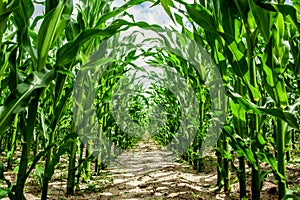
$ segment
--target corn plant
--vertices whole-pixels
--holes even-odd
[[[190,142],[190,146],[183,156],[199,173],[204,170],[203,156],[200,150],[211,120],[209,95],[204,76],[197,74],[191,63],[175,53],[160,49],[155,51],[148,50],[139,54],[135,51],[121,53],[121,57],[108,63],[105,73],[99,78],[96,70],[88,75],[83,85],[76,85],[75,78],[80,72],[80,67],[90,65],[91,55],[109,38],[132,27],[151,29],[157,26],[142,22],[135,22],[132,16],[125,11],[129,8],[142,3],[142,0],[131,0],[116,8],[111,8],[111,1],[93,1],[82,0],[75,6],[71,0],[46,0],[42,2],[44,10],[42,16],[33,16],[34,10],[38,3],[31,0],[0,0],[0,152],[5,152],[6,167],[0,160],[0,180],[6,184],[6,188],[0,188],[0,198],[8,195],[10,199],[25,199],[24,190],[27,178],[34,169],[38,175],[42,191],[41,199],[47,199],[49,183],[62,157],[69,156],[67,187],[66,195],[71,195],[82,177],[86,182],[92,177],[91,163],[95,161],[95,174],[99,174],[111,157],[136,144],[142,138],[129,135],[118,123],[113,112],[114,92],[123,97],[131,92],[118,90],[118,82],[124,79],[122,87],[129,87],[139,80],[136,74],[129,76],[127,72],[133,69],[145,72],[142,68],[135,65],[133,61],[141,57],[151,58],[148,64],[168,66],[186,79],[195,92],[199,106],[199,118],[196,137]],[[226,88],[228,105],[225,125],[216,147],[218,178],[217,184],[229,193],[230,189],[230,170],[237,171],[240,189],[240,198],[246,198],[246,166],[251,167],[251,185],[252,199],[259,199],[264,179],[272,171],[278,182],[278,199],[291,197],[286,172],[286,163],[291,159],[290,152],[295,148],[299,126],[300,83],[299,20],[300,5],[298,1],[236,0],[198,0],[191,4],[181,0],[168,1],[160,0],[153,3],[153,7],[160,4],[176,25],[180,27],[182,33],[205,48],[217,66]],[[162,145],[166,145],[175,138],[181,122],[181,106],[173,91],[163,87],[157,82],[146,89],[141,85],[136,85],[135,96],[131,96],[128,101],[120,101],[118,105],[130,114],[131,120],[149,130],[161,128],[153,137]],[[90,104],[84,104],[77,110],[71,105],[82,101],[73,97],[93,99],[96,107],[96,114],[93,119],[89,117]],[[16,183],[12,183],[4,177],[5,168],[18,170]],[[86,119],[89,124],[98,130],[91,129],[86,133],[80,129],[80,119]],[[97,90],[96,97],[88,96],[74,89],[81,87],[87,90]],[[161,117],[165,117],[159,128],[148,125]],[[266,163],[271,167],[271,171],[264,171],[260,163]],[[153,72],[148,78],[156,82],[160,77]],[[19,164],[15,159],[16,151],[21,151]],[[184,19],[188,20],[192,29],[185,28]],[[98,143],[94,143],[93,138],[88,136],[95,132]],[[106,137],[111,143],[104,145],[100,143]],[[184,138],[188,138],[189,130],[184,130]],[[160,112],[150,112],[156,106]],[[237,154],[238,166],[233,165]],[[101,150],[93,153],[98,144]],[[172,79],[172,72],[164,75]],[[126,15],[132,22],[122,19]],[[184,147],[177,144],[179,149]]]
[[[279,199],[283,198],[286,194],[285,155],[286,140],[285,138],[287,126],[299,129],[296,117],[287,110],[289,102],[289,95],[296,94],[296,90],[292,90],[288,93],[285,79],[287,72],[287,67],[293,59],[298,60],[297,55],[290,57],[289,52],[288,38],[290,29],[293,33],[300,30],[296,14],[299,8],[296,1],[293,6],[286,4],[282,1],[271,3],[264,1],[252,1],[234,1],[230,2],[222,1],[201,1],[193,4],[189,4],[183,1],[175,1],[185,6],[185,10],[178,10],[190,20],[194,28],[191,37],[208,49],[222,73],[231,96],[231,109],[234,116],[233,127],[225,127],[225,131],[231,139],[231,146],[238,152],[240,163],[239,177],[241,190],[241,198],[245,197],[245,167],[243,158],[247,158],[252,168],[252,199],[259,199],[263,178],[267,174],[260,171],[259,166],[260,160],[269,163],[278,179]],[[265,124],[261,120],[265,119],[264,115],[269,115],[273,117],[276,140],[275,148],[277,152],[277,165],[274,161],[275,156],[267,149],[260,146],[265,141],[259,126]],[[261,104],[266,97],[271,97],[274,102],[271,107]],[[171,7],[175,8],[173,2],[165,5],[166,12]],[[176,21],[183,26],[182,19],[177,16]],[[239,140],[232,138],[233,134],[239,134]],[[227,71],[232,73],[229,80]],[[250,129],[245,132],[246,125]],[[226,151],[223,146],[222,151]],[[171,17],[171,13],[167,12]]]
[[[71,17],[73,6],[73,1],[44,1],[45,13],[35,18],[31,24],[30,18],[34,10],[34,5],[32,1],[27,1],[1,1],[0,5],[1,27],[1,41],[5,38],[8,42],[1,42],[1,56],[5,55],[1,63],[1,84],[2,102],[0,118],[1,136],[9,130],[12,135],[10,151],[13,154],[16,135],[16,130],[20,130],[21,134],[18,141],[22,141],[22,153],[16,186],[12,187],[9,183],[9,196],[13,199],[24,199],[23,191],[28,175],[40,158],[45,155],[45,168],[42,186],[42,199],[46,199],[48,184],[61,155],[66,154],[68,143],[73,142],[71,156],[74,160],[75,140],[68,136],[65,140],[56,140],[59,122],[64,115],[70,115],[70,98],[72,90],[74,68],[79,61],[76,55],[82,47],[85,56],[94,49],[102,38],[108,37],[116,33],[121,26],[127,24],[115,22],[111,27],[106,28],[106,22],[130,7],[139,3],[138,1],[130,2],[110,13],[106,0],[89,5],[86,1],[81,2],[87,7],[81,9],[75,23]],[[32,148],[39,140],[34,138],[37,118],[42,125],[45,136],[44,141],[44,151],[37,155],[32,165],[27,169]],[[38,112],[40,107],[50,112],[46,115]],[[74,172],[74,162],[70,162],[70,172]],[[58,151],[54,154],[53,147],[59,144]],[[73,134],[75,128],[71,128],[66,134]],[[40,27],[36,27],[38,20],[42,20]],[[10,129],[11,120],[16,121]],[[95,19],[94,13],[101,14]],[[72,183],[68,191],[72,190]],[[97,11],[101,9],[102,14]],[[10,53],[5,53],[8,49]],[[74,124],[70,122],[70,127]]]

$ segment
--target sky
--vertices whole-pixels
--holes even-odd
[[[149,7],[153,4],[149,2],[145,2],[143,3],[135,6],[127,10],[128,12],[129,13],[134,15],[136,21],[145,21],[151,24],[167,25],[172,24],[172,22],[167,15],[160,5],[159,5],[152,8]],[[125,3],[124,2],[123,0],[114,0],[112,6],[113,7],[117,7]]]

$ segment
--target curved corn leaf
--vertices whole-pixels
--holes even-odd
[[[144,0],[130,0],[120,7],[110,12],[103,14],[98,21],[96,27],[99,27],[100,25],[100,24],[104,23],[108,20],[111,19],[124,11],[129,8],[135,5],[141,4],[142,3],[146,1]]]
[[[246,99],[237,93],[233,92],[230,91],[228,94],[231,99],[237,102],[242,106],[243,106],[245,110],[250,111],[250,110],[257,114],[265,114],[273,116],[278,118],[286,122],[292,127],[299,130],[300,129],[299,124],[296,117],[291,113],[278,108],[269,108],[261,107],[256,105],[250,101]]]
[[[255,2],[257,5],[266,10],[275,12],[277,11],[283,14],[286,19],[299,31],[300,31],[300,24],[298,19],[296,7],[286,4],[281,4],[273,3],[269,1],[264,0],[260,0]],[[296,1],[295,3],[297,4]]]
[[[97,36],[102,36],[103,38],[107,38],[115,34],[120,31],[122,31],[119,29],[123,26],[127,26],[121,29],[125,30],[129,28],[129,27],[136,26],[144,28],[149,28],[151,27],[156,28],[159,26],[151,26],[145,22],[131,23],[124,20],[119,19],[115,21],[114,21],[110,26],[105,29],[87,29],[83,31],[72,41],[66,44],[58,50],[57,55],[56,65],[59,66],[63,66],[68,64],[76,59],[76,56],[81,46],[93,38]]]
[[[224,128],[224,132],[226,135],[226,136],[230,138],[229,142],[233,149],[237,151],[239,154],[239,156],[245,156],[250,163],[256,168],[254,169],[258,169],[257,163],[253,153],[249,144],[246,143],[245,139],[242,138],[234,132],[234,128],[233,127],[229,125],[226,125],[222,128]]]
[[[47,71],[46,73],[36,72],[31,73],[25,80],[23,83],[18,84],[16,89],[12,92],[6,100],[4,104],[5,105],[0,106],[0,134],[1,134],[11,125],[11,121],[14,115],[15,114],[20,112],[24,110],[27,105],[28,99],[31,95],[36,89],[46,87],[51,80],[53,79],[54,71],[55,70],[50,70],[52,71]]]
[[[90,40],[94,37],[98,35],[105,37],[108,37],[115,33],[110,32],[112,31],[97,29],[87,29],[83,31],[82,31],[74,40],[66,44],[58,50],[57,54],[56,65],[59,66],[64,66],[75,60],[78,52],[80,48],[82,45]]]
[[[197,4],[190,4],[184,3],[188,13],[193,20],[201,27],[205,30],[215,35],[218,35],[218,30],[213,18],[212,14],[208,9],[201,5]]]

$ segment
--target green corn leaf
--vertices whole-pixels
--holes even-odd
[[[120,31],[121,26],[127,26],[121,30],[127,30],[129,27],[136,26],[143,28],[158,28],[158,26],[151,26],[148,24],[144,22],[133,23],[127,22],[128,21],[117,19],[119,20],[114,21],[110,26],[105,29],[87,29],[81,32],[76,38],[76,39],[66,44],[58,50],[56,57],[57,57],[56,64],[58,66],[63,66],[68,64],[76,59],[76,56],[81,46],[90,40],[97,36],[102,36],[103,38],[107,38],[115,34]]]
[[[265,113],[278,118],[286,122],[292,127],[299,130],[300,129],[298,121],[294,114],[293,114],[289,112],[281,110],[283,109],[271,108],[260,108],[258,109]]]
[[[58,72],[58,73],[69,76],[70,77],[74,78],[75,76],[72,72],[67,69],[63,67],[62,67],[56,71]]]
[[[260,171],[259,178],[261,182],[262,184],[263,182],[267,176],[270,172],[271,171],[264,171],[264,169],[261,173]]]
[[[70,97],[72,93],[73,89],[73,87],[69,87],[64,90],[64,94],[57,102],[59,103],[55,106],[54,111],[55,115],[52,119],[50,125],[52,131],[55,131],[57,127],[59,121],[63,115],[63,114],[65,111],[67,106],[68,100]]]
[[[230,104],[232,112],[234,119],[233,117],[233,122],[235,125],[239,133],[239,135],[245,135],[246,133],[245,134],[246,128],[245,130],[246,124],[246,112],[244,108],[238,104],[233,101],[230,101]]]
[[[108,31],[99,29],[87,29],[83,31],[82,31],[74,40],[66,44],[58,50],[57,54],[56,65],[58,66],[62,66],[66,65],[71,62],[75,60],[78,52],[81,46],[85,43],[92,39],[94,37],[98,35],[105,37],[107,37],[111,35],[112,34]]]
[[[61,35],[66,28],[67,26],[70,22],[71,16],[73,9],[73,1],[67,0],[66,1],[66,3],[62,13],[61,17],[57,26],[55,34],[53,40],[52,44],[57,41],[58,38],[62,36]]]
[[[56,8],[59,2],[59,0],[45,0],[45,11],[47,15],[51,10],[52,10]]]
[[[181,16],[176,13],[174,13],[175,19],[178,24],[181,25],[182,28],[184,28],[184,25],[182,16]]]
[[[250,111],[251,110],[256,113],[260,113],[259,110],[255,104],[248,100],[243,97],[237,93],[230,91],[228,94],[230,98],[236,102],[237,103],[241,105],[246,111]]]
[[[266,41],[270,41],[269,40],[271,36],[271,27],[273,23],[271,17],[270,18],[270,13],[254,3],[254,1],[250,1],[249,3],[250,5],[251,11],[257,24],[257,27],[262,35]]]
[[[239,156],[241,157],[242,156],[246,157],[249,162],[254,165],[255,168],[258,169],[256,159],[255,161],[254,154],[248,144],[246,144],[246,143],[244,139],[243,139],[232,130],[234,130],[232,126],[228,125],[225,125],[223,129],[224,129],[224,134],[225,132],[226,136],[230,138],[230,140],[229,142],[235,151],[239,152]]]
[[[299,31],[300,31],[300,26],[299,19],[298,17],[296,8],[290,5],[282,4],[271,4],[275,9],[277,11],[283,14],[286,19]]]
[[[271,88],[275,87],[275,83],[273,78],[274,74],[272,73],[274,73],[272,69],[266,65],[265,64],[263,65],[264,75],[265,83]]]
[[[44,170],[42,166],[41,168],[41,166],[37,164],[36,167],[36,174],[39,180],[40,186],[40,188],[43,188],[43,184]]]
[[[69,140],[65,142],[66,143],[61,144],[58,150],[58,152],[53,155],[53,159],[51,160],[49,165],[49,169],[45,174],[44,176],[50,179],[54,173],[55,167],[60,161],[59,162],[60,157],[68,151],[70,146],[71,141]]]
[[[225,41],[227,45],[226,50],[227,48],[227,52],[226,52],[230,63],[231,63],[233,70],[238,77],[242,78],[242,80],[247,82],[247,81],[244,77],[245,75],[248,71],[248,66],[244,53],[239,50],[238,44],[234,37],[233,37],[230,35],[229,34],[220,32],[220,34],[223,38]]]
[[[222,8],[221,7],[223,16],[222,22],[224,31],[225,32],[235,37],[236,38],[240,37],[240,34],[238,30],[237,30],[240,26],[241,20],[237,20],[236,17],[238,14],[238,9],[236,6],[237,3],[232,1],[223,1]]]
[[[286,92],[286,88],[284,80],[278,80],[275,87],[277,95],[278,101],[279,99],[280,105],[283,109],[284,108],[288,105],[288,97]]]
[[[198,4],[194,4],[190,5],[191,4],[185,4],[187,11],[191,18],[201,27],[205,30],[215,35],[218,35],[218,30],[213,18],[212,14],[208,9],[203,6]]]
[[[15,49],[14,47],[10,53],[9,57],[10,65],[9,64],[10,68],[9,79],[8,85],[11,91],[12,91],[16,88],[19,81],[18,74],[18,69],[17,71],[18,64],[17,66],[16,60],[18,49],[16,46]]]
[[[56,8],[51,11],[48,13],[43,21],[38,34],[38,71],[42,70],[45,66],[48,55],[48,52],[52,45],[57,39],[60,35],[61,34],[70,18],[72,12],[73,6],[73,5],[71,0],[68,0],[64,1],[59,1],[59,3]]]
[[[68,64],[76,59],[76,56],[81,46],[96,36],[101,36],[105,38],[113,35],[118,32],[120,27],[124,25],[128,25],[130,24],[123,20],[116,20],[112,25],[105,29],[87,29],[81,32],[76,38],[76,39],[66,44],[58,50],[57,55],[56,65],[59,66],[63,66]]]
[[[259,131],[257,134],[257,139],[261,146],[262,145],[263,146],[267,143],[264,138],[262,134],[263,133]]]
[[[28,99],[28,98],[36,89],[46,87],[51,80],[53,79],[54,71],[55,70],[50,70],[52,71],[47,71],[46,73],[36,72],[31,73],[25,80],[23,83],[18,84],[16,90],[12,92],[5,102],[4,105],[0,106],[0,134],[4,132],[10,126],[12,118],[13,118],[14,114],[15,114],[24,110],[27,105]]]
[[[247,84],[248,89],[250,89],[250,93],[251,93],[254,99],[254,101],[258,102],[259,100],[260,98],[261,100],[261,93],[259,88],[257,87],[252,86],[249,82],[246,82]]]
[[[7,189],[0,188],[0,199],[4,198],[5,197],[11,192],[11,188]]]
[[[100,25],[100,24],[104,23],[109,19],[113,19],[113,18],[127,9],[135,5],[137,5],[146,1],[143,0],[131,0],[127,2],[123,5],[115,10],[112,11],[107,13],[103,14],[98,21],[96,27],[99,27]]]
[[[260,151],[256,153],[257,158],[262,161],[267,163],[268,161],[267,157],[266,159],[266,154],[263,152]]]
[[[164,9],[168,15],[172,20],[174,22],[175,22],[169,6],[175,7],[174,6],[172,0],[160,0],[161,3]]]
[[[100,101],[107,102],[108,102],[112,100],[112,91],[106,91],[104,95],[103,96],[102,100]]]
[[[286,122],[292,127],[296,129],[300,129],[299,124],[295,115],[287,111],[277,108],[267,108],[261,107],[256,105],[250,101],[244,98],[240,95],[236,93],[232,92],[229,92],[229,96],[235,101],[237,101],[240,105],[244,107],[244,109],[248,111],[250,110],[257,114],[267,114],[278,118]]]
[[[6,20],[10,14],[17,9],[18,9],[18,8],[20,4],[20,0],[14,0],[10,1],[10,3],[8,5],[3,2],[3,0],[2,0],[0,4],[0,23],[2,26],[1,22],[6,22],[5,18]]]
[[[269,163],[276,172],[278,170],[278,168],[277,164],[276,159],[273,154],[269,152],[269,153],[266,154],[266,155],[268,162],[266,163]]]
[[[254,157],[254,152],[250,149],[252,148],[248,147],[244,149],[244,151],[248,160],[253,164],[256,165],[257,163],[255,158]],[[257,168],[257,166],[254,167]]]
[[[20,26],[22,23],[23,27],[24,28],[25,28],[29,26],[29,20],[32,15],[34,11],[34,6],[32,0],[22,0],[19,5],[19,9],[16,9],[14,13],[15,17],[15,19],[19,27],[22,27]],[[24,30],[25,29],[20,29],[20,31]]]
[[[256,5],[260,7],[260,12],[262,8],[263,9],[273,12],[275,12],[277,11],[283,14],[286,19],[299,31],[300,31],[300,26],[299,19],[297,13],[297,6],[298,6],[297,2],[293,3],[296,5],[294,6],[286,4],[280,4],[272,3],[269,1],[256,1]],[[258,15],[260,13],[257,13],[257,17]],[[254,7],[255,6],[251,7],[254,8]],[[262,11],[261,13],[263,13]]]

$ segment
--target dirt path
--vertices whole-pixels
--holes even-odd
[[[239,199],[239,194],[238,181],[234,177],[236,173],[231,173],[231,191],[230,196],[221,191],[217,193],[213,192],[218,188],[215,186],[217,177],[216,172],[216,165],[215,161],[207,161],[205,164],[205,173],[198,173],[187,164],[177,162],[178,158],[174,157],[171,152],[166,151],[158,147],[153,141],[148,139],[138,144],[132,149],[122,153],[117,159],[116,163],[111,165],[101,176],[93,176],[92,180],[85,183],[82,181],[78,189],[73,196],[65,196],[66,186],[66,177],[67,175],[65,170],[58,170],[53,177],[49,186],[48,199],[51,200],[106,200],[110,199],[114,200],[155,199],[186,199],[190,200],[195,199],[205,200],[216,199]],[[276,182],[272,176],[264,181],[261,199],[268,200],[277,199]],[[40,186],[33,176],[26,185],[26,198],[30,200],[39,200],[41,192]],[[248,196],[250,196],[251,184],[250,173],[247,173],[247,184]],[[292,175],[298,180],[300,170],[292,170],[288,170],[288,174]],[[62,161],[61,169],[67,169],[68,160]],[[15,179],[15,175],[10,172],[10,179]],[[8,198],[3,199],[8,200]]]
[[[215,195],[212,191],[216,188],[211,188],[216,182],[216,176],[212,174],[196,174],[189,165],[184,164],[174,161],[177,159],[172,154],[172,153],[159,148],[155,145],[153,141],[149,141],[146,143],[144,142],[140,143],[134,148],[129,151],[122,153],[118,158],[118,164],[110,168],[111,176],[113,183],[107,186],[100,195],[99,199],[180,199],[228,199],[223,195]]]

